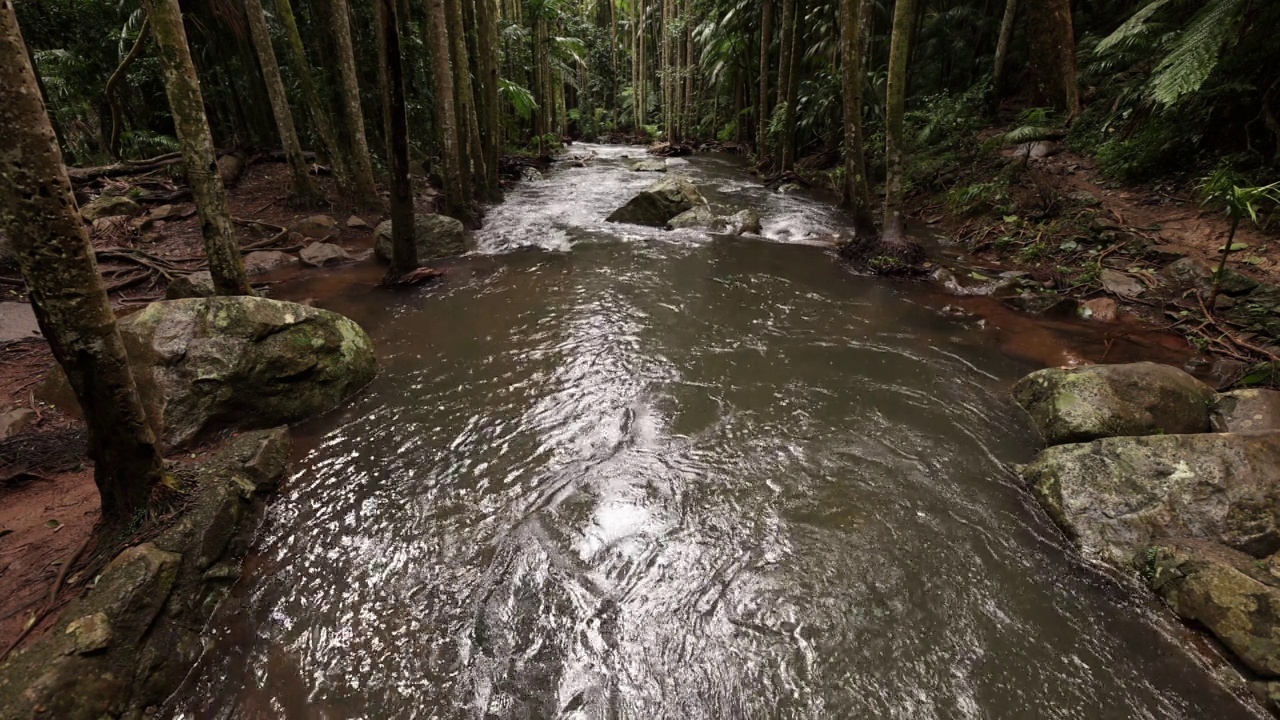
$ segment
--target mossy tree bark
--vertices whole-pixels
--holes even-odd
[[[798,95],[798,66],[799,54],[797,50],[797,21],[799,0],[783,0],[782,12],[780,66],[779,81],[780,101],[783,105],[782,125],[778,141],[779,147],[779,170],[785,172],[793,169],[796,151],[795,140],[796,110],[795,106]]]
[[[352,190],[358,203],[368,207],[381,207],[383,203],[377,191],[365,129],[355,68],[356,63],[350,25],[350,14],[347,0],[330,0],[332,28],[337,54],[340,102],[349,137],[348,164],[352,179]]]
[[[352,181],[346,160],[339,148],[332,123],[317,90],[290,0],[275,0],[276,14],[284,30],[287,61],[297,79],[302,96],[321,146],[320,151],[330,165],[340,186],[349,187]]]
[[[160,57],[165,86],[188,179],[200,217],[204,244],[215,288],[220,295],[253,295],[252,290],[245,272],[238,243],[227,208],[226,191],[218,172],[214,147],[205,112],[202,94],[188,45],[178,0],[144,0]]]
[[[41,329],[80,403],[89,431],[89,445],[105,523],[121,526],[147,505],[152,487],[162,476],[163,466],[136,387],[84,223],[76,210],[69,179],[19,30],[12,0],[0,0],[0,224],[10,236]]]
[[[474,90],[472,80],[470,57],[466,41],[461,0],[446,0],[446,16],[449,23],[450,55],[455,78],[455,108],[460,140],[459,146],[462,165],[463,181],[469,189],[472,197],[486,197],[484,186],[485,169],[483,152],[481,148]]]
[[[495,0],[474,0],[476,17],[479,26],[478,49],[478,65],[481,89],[479,95],[482,101],[479,105],[480,130],[485,170],[485,187],[489,198],[495,201],[500,200],[502,193],[499,180],[498,169],[502,146],[501,102],[499,92],[499,57],[498,8]]]
[[[756,151],[758,160],[763,160],[768,148],[768,133],[771,116],[771,106],[769,102],[770,49],[773,38],[773,0],[762,0],[760,38],[759,87],[758,91],[757,134]]]
[[[1038,0],[1027,5],[1027,33],[1031,81],[1030,88],[1031,104],[1051,107],[1073,117],[1080,112],[1080,96],[1075,49],[1074,31],[1070,0]]]
[[[272,42],[261,0],[244,0],[252,41],[255,47],[283,151],[291,171],[292,179],[292,199],[296,204],[306,207],[317,206],[323,202],[323,196],[312,179],[300,143]]]
[[[443,169],[443,187],[444,213],[467,223],[472,220],[470,210],[470,196],[462,180],[461,157],[454,99],[453,74],[450,59],[450,44],[445,4],[445,0],[426,0],[428,34],[427,42],[431,56],[432,78],[436,99],[435,114],[440,140]]]
[[[867,181],[862,120],[865,59],[869,37],[868,27],[871,9],[871,0],[841,0],[840,25],[843,103],[844,169],[843,202],[852,211],[855,221],[855,232],[861,234],[873,231],[869,185]]]
[[[408,128],[399,25],[395,0],[376,0],[375,11],[380,54],[379,75],[381,83],[384,119],[386,127],[388,157],[390,161],[391,191],[392,255],[387,280],[392,281],[416,269],[418,262],[415,239],[413,195],[409,172],[409,151]]]

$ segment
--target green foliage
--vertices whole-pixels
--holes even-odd
[[[501,97],[505,99],[519,118],[529,120],[538,106],[531,91],[523,86],[506,79],[499,79],[499,92]]]
[[[990,210],[1008,201],[1007,184],[1001,181],[990,181],[957,186],[948,191],[947,196],[948,209],[955,214],[967,216]]]
[[[1198,187],[1203,205],[1220,207],[1225,215],[1234,222],[1248,220],[1256,224],[1259,220],[1259,213],[1268,206],[1273,207],[1280,204],[1280,182],[1275,182],[1265,186],[1241,186],[1242,178],[1237,172],[1229,168],[1223,167],[1202,179]],[[1225,251],[1231,251],[1229,245]]]

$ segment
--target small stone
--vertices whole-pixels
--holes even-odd
[[[338,237],[339,230],[336,220],[326,215],[316,215],[301,220],[294,224],[291,230],[308,238],[323,240]]]
[[[1145,286],[1139,281],[1125,273],[1109,269],[1103,269],[1100,275],[1101,284],[1106,291],[1118,296],[1128,298],[1136,297],[1144,292]]]
[[[1089,300],[1083,303],[1080,308],[1080,313],[1082,317],[1102,322],[1114,322],[1118,316],[1118,304],[1113,298],[1104,297]]]
[[[109,216],[94,219],[91,224],[91,234],[98,235],[122,230],[131,230],[132,226],[129,218],[125,216]]]
[[[777,192],[781,194],[790,194],[801,190],[802,188],[799,184],[790,182],[783,184],[777,188]]]
[[[110,622],[106,615],[100,611],[91,615],[79,618],[70,622],[65,629],[66,633],[73,636],[73,653],[84,655],[103,650],[109,646],[113,638]]]
[[[334,244],[321,242],[314,242],[301,250],[299,254],[300,261],[304,264],[317,267],[344,262],[350,259],[348,253],[342,248]]]
[[[295,257],[280,251],[256,251],[244,256],[244,265],[247,274],[251,275],[264,273],[295,262]]]
[[[1215,298],[1213,306],[1215,310],[1227,310],[1233,308],[1237,303],[1236,299],[1226,294],[1220,294]]]
[[[22,432],[37,416],[33,408],[18,408],[4,413],[0,415],[0,439],[6,439]]]
[[[633,172],[656,172],[665,173],[668,169],[665,160],[641,160],[631,164],[629,169]]]
[[[153,244],[159,242],[164,238],[163,234],[156,232],[149,232],[141,235],[140,240],[142,243]]]
[[[358,216],[352,215],[346,221],[346,227],[353,229],[369,229],[370,225],[364,220]]]
[[[189,298],[211,297],[217,294],[210,271],[199,271],[189,274],[175,277],[168,286],[165,297],[170,300]]]

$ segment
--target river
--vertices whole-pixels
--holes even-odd
[[[1081,561],[1008,469],[1033,457],[1038,439],[1007,396],[1012,381],[1041,364],[1009,349],[1009,332],[972,315],[940,313],[936,290],[853,275],[813,239],[842,227],[840,213],[809,196],[772,194],[743,175],[738,160],[720,155],[671,161],[671,171],[689,174],[716,203],[759,208],[772,243],[607,224],[601,219],[656,176],[625,171],[626,147],[574,146],[595,159],[517,188],[490,214],[476,256],[455,264],[442,286],[394,295],[370,287],[376,268],[296,283],[291,296],[325,292],[320,303],[361,321],[377,343],[383,368],[371,387],[341,410],[301,427],[294,473],[270,506],[242,579],[211,625],[206,656],[161,716],[173,718],[469,718],[500,719],[813,718],[1262,718],[1223,685],[1182,628],[1144,594]]]

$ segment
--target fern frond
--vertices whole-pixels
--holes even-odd
[[[1238,36],[1239,21],[1248,0],[1213,0],[1202,9],[1179,36],[1168,55],[1161,60],[1152,75],[1150,90],[1152,98],[1164,105],[1172,105],[1180,98],[1201,88],[1219,62],[1224,47],[1233,45]]]
[[[1094,50],[1098,54],[1105,54],[1126,39],[1142,33],[1148,20],[1159,10],[1170,2],[1170,0],[1155,0],[1139,10],[1110,35],[1099,42]]]

